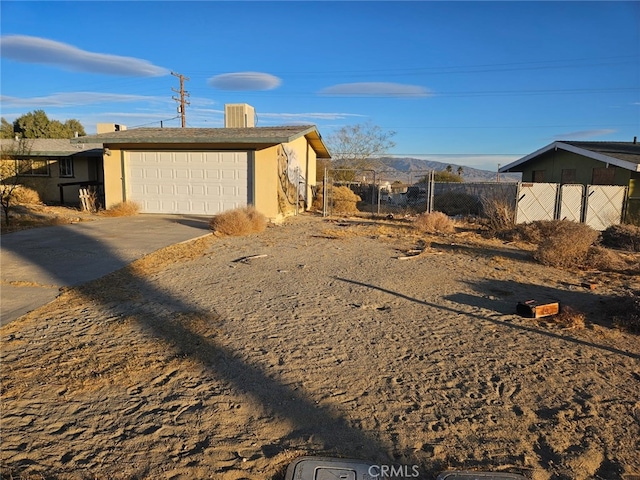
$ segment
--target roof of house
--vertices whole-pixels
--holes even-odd
[[[142,128],[130,129],[81,137],[73,139],[74,144],[84,140],[90,142],[100,142],[105,145],[128,144],[223,144],[244,145],[251,148],[258,147],[262,148],[292,141],[300,137],[305,136],[315,151],[319,158],[330,158],[330,154],[317,129],[314,125],[303,125],[299,126],[262,127],[240,128]]]
[[[92,143],[80,142],[72,144],[70,139],[43,139],[24,139],[24,147],[18,147],[20,142],[13,139],[0,139],[0,149],[5,150],[10,149],[16,151],[21,148],[24,148],[22,153],[28,156],[65,157],[76,155],[98,157],[102,157],[103,151],[103,147],[101,143]]]
[[[640,172],[640,143],[632,142],[599,142],[577,141],[556,141],[538,150],[499,169],[500,173],[509,172],[520,172],[524,164],[549,151],[555,149],[560,149],[574,153],[636,172]]]

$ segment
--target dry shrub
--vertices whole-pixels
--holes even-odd
[[[633,333],[640,333],[640,292],[632,292],[627,295],[613,298],[606,302],[606,306],[607,312],[614,325],[621,330]]]
[[[12,194],[12,201],[17,204],[27,205],[41,203],[41,200],[37,191],[28,187],[20,185],[16,187]]]
[[[497,197],[488,197],[482,199],[481,203],[483,216],[485,217],[487,226],[490,232],[496,233],[511,229],[514,225],[516,212],[512,202],[506,199]]]
[[[624,271],[629,269],[630,267],[626,261],[621,256],[619,252],[616,252],[600,246],[591,246],[588,251],[584,262],[584,266],[594,269],[604,271]]]
[[[334,213],[358,213],[357,204],[362,198],[355,194],[352,190],[345,186],[333,187],[331,191],[332,199],[332,208]]]
[[[599,236],[599,232],[586,225],[566,220],[558,220],[544,223],[539,231],[548,231],[548,235],[543,235],[536,251],[534,254],[534,258],[544,265],[558,267],[569,267],[583,264],[587,257],[590,248],[597,240]]]
[[[566,329],[581,329],[585,327],[585,315],[581,312],[569,306],[563,306],[558,314],[550,318],[552,321],[559,326]]]
[[[640,252],[640,226],[625,224],[613,225],[609,227],[602,232],[602,244],[608,247],[633,252]]]
[[[227,236],[241,236],[264,231],[266,229],[267,221],[266,217],[251,206],[247,206],[227,211],[217,215],[212,218],[209,223],[211,229],[217,234]]]
[[[448,216],[441,212],[433,212],[429,213],[423,213],[419,215],[414,222],[414,227],[418,230],[425,233],[450,233],[454,231],[454,223]]]
[[[141,208],[139,204],[135,202],[129,201],[125,201],[114,205],[108,209],[101,212],[101,215],[109,217],[117,217],[132,216],[138,214]]]

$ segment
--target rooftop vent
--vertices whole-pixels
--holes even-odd
[[[247,104],[243,103],[241,104],[225,104],[225,128],[246,128],[255,127],[255,109]]]

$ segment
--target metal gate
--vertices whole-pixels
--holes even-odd
[[[542,220],[551,220],[555,219],[556,206],[558,190],[559,185],[550,183],[520,183],[518,190],[518,196],[516,216],[516,223],[525,223]]]
[[[588,185],[587,189],[585,214],[585,218],[584,222],[588,225],[597,230],[604,230],[610,226],[621,222],[626,195],[627,187],[623,186],[597,185]]]
[[[561,186],[560,193],[560,209],[558,218],[562,220],[568,220],[576,222],[582,222],[582,220],[584,189],[584,185],[574,184],[566,184]]]

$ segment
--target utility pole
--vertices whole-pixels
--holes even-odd
[[[172,99],[179,103],[178,111],[181,115],[181,125],[184,129],[186,125],[185,106],[190,104],[191,103],[184,98],[189,97],[189,93],[184,90],[184,81],[190,79],[180,74],[176,73],[172,71],[171,74],[179,79],[180,83],[180,90],[173,89],[172,87],[172,91],[180,94],[180,98],[173,96]]]

